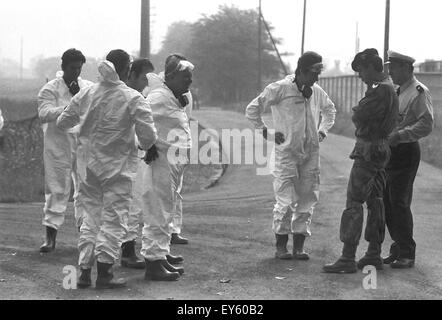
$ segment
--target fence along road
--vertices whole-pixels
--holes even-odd
[[[328,77],[324,77],[320,79],[319,84],[329,95],[336,105],[338,111],[347,114],[351,114],[353,107],[357,105],[359,101],[364,95],[366,90],[366,86],[357,75],[349,75],[348,76]],[[416,73],[416,78],[429,88],[431,94],[433,99],[433,103],[435,118],[435,127],[442,127],[442,73]]]

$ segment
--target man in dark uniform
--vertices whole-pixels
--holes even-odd
[[[399,98],[399,110],[400,114],[398,126],[389,137],[391,148],[391,159],[387,167],[387,186],[384,199],[387,227],[394,242],[390,249],[390,256],[384,259],[384,264],[391,264],[391,267],[399,269],[414,267],[416,244],[413,238],[413,220],[411,206],[414,182],[420,162],[420,151],[419,140],[429,135],[432,131],[434,122],[432,100],[428,88],[418,81],[413,74],[414,69],[413,64],[415,59],[389,50],[389,72],[394,83],[399,86],[398,92]]]
[[[347,193],[347,204],[342,216],[340,230],[340,239],[344,243],[342,256],[333,264],[325,265],[323,269],[325,273],[357,273],[357,267],[362,270],[366,265],[373,265],[379,270],[383,268],[383,262],[381,256],[381,247],[385,233],[385,217],[383,197],[386,181],[385,167],[389,161],[390,150],[387,138],[397,125],[398,111],[398,99],[393,86],[383,72],[383,62],[376,49],[368,49],[357,54],[352,64],[353,70],[359,73],[360,78],[367,84],[368,88],[365,96],[353,110],[354,111],[352,119],[356,127],[356,145],[350,157],[354,162],[350,175]],[[364,257],[356,264],[355,259],[357,247],[361,237],[363,226],[363,203],[367,204],[368,209],[367,226],[365,232],[365,238],[370,244]]]

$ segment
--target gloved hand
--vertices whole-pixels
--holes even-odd
[[[275,142],[278,146],[279,145],[285,142],[285,138],[283,133],[279,132],[276,132],[275,135]],[[266,128],[264,128],[262,132],[263,137],[267,140],[268,138],[268,129]]]
[[[69,90],[72,95],[75,96],[80,90],[80,88],[77,81],[72,81],[69,86]]]
[[[157,149],[155,145],[153,145],[146,153],[144,158],[143,159],[146,164],[149,165],[157,159],[159,158],[158,150]]]
[[[324,132],[320,131],[319,132],[319,142],[323,142],[326,138],[327,136]]]
[[[276,132],[275,135],[275,143],[278,145],[280,145],[285,142],[285,138],[283,133],[279,132]]]

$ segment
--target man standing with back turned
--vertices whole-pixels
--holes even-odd
[[[387,168],[387,186],[384,199],[387,227],[394,242],[390,249],[390,256],[384,259],[384,264],[391,264],[391,268],[402,269],[414,267],[416,244],[413,238],[413,219],[411,209],[413,186],[420,162],[420,151],[419,140],[427,136],[432,132],[434,119],[433,114],[432,100],[428,88],[417,80],[413,73],[414,69],[413,65],[415,59],[389,50],[389,72],[394,83],[400,86],[398,90],[399,100],[399,125],[389,137],[392,155]]]
[[[57,126],[61,129],[68,129],[80,123],[80,130],[78,138],[78,175],[80,179],[79,194],[80,204],[84,207],[85,215],[78,244],[81,273],[77,286],[84,288],[91,286],[91,269],[97,260],[97,274],[96,289],[108,289],[124,287],[127,283],[122,279],[114,280],[112,267],[120,256],[120,248],[127,232],[127,222],[132,199],[133,173],[137,166],[138,147],[134,136],[137,135],[141,148],[148,151],[156,141],[158,136],[153,121],[151,109],[142,95],[125,84],[130,70],[130,57],[124,50],[113,50],[99,66],[99,70],[102,80],[95,85],[79,92],[57,120]]]
[[[122,245],[121,260],[121,264],[123,267],[135,269],[145,269],[145,261],[137,256],[135,249],[138,236],[138,229],[143,220],[143,215],[140,202],[137,196],[140,191],[136,188],[140,180],[139,175],[139,166],[146,165],[141,161],[142,155],[141,149],[138,154],[139,159],[136,159],[138,165],[134,167],[135,171],[133,173],[133,198],[129,213],[128,222],[128,228],[127,233]],[[141,58],[136,60],[132,63],[130,73],[127,82],[127,86],[141,93],[143,92],[149,83],[146,75],[154,71],[154,67],[150,60],[145,58]]]

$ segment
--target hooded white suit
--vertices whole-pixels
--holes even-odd
[[[57,120],[57,125],[62,129],[67,129],[81,123],[78,142],[78,171],[80,180],[79,195],[80,203],[84,208],[86,215],[81,230],[79,245],[80,254],[79,265],[84,268],[89,268],[93,266],[95,256],[102,263],[114,264],[120,255],[120,248],[127,231],[127,224],[129,209],[132,199],[132,191],[133,173],[139,160],[135,134],[137,134],[140,146],[146,151],[156,142],[157,136],[150,108],[141,94],[125,85],[119,78],[112,63],[105,61],[99,65],[99,71],[103,79],[99,83],[80,92]]]
[[[56,78],[45,85],[38,94],[38,115],[42,124],[44,136],[44,157],[45,179],[45,205],[44,210],[43,225],[54,229],[58,229],[63,225],[65,218],[65,214],[71,191],[71,185],[74,184],[74,202],[76,226],[80,226],[84,214],[78,204],[78,180],[75,166],[76,160],[77,134],[77,128],[67,131],[60,130],[56,125],[57,118],[69,103],[73,97],[63,78],[63,72],[58,72]],[[84,89],[94,83],[78,78],[79,89]]]
[[[274,217],[273,230],[278,235],[296,234],[311,235],[310,226],[314,207],[319,200],[319,181],[320,177],[319,148],[319,139],[318,132],[327,133],[334,123],[336,111],[335,106],[323,89],[316,83],[312,88],[313,94],[309,100],[304,97],[294,82],[294,76],[289,76],[285,79],[269,85],[260,96],[251,102],[246,110],[246,116],[258,130],[266,127],[261,116],[265,109],[271,108],[275,130],[284,134],[285,142],[275,146],[274,155],[275,163],[271,164],[274,181],[274,188],[276,203],[273,212]]]

